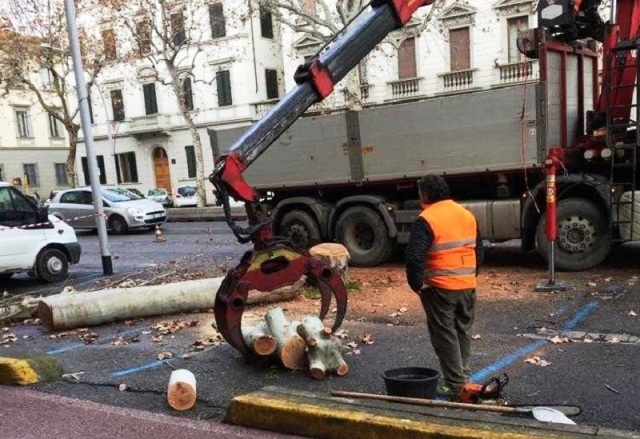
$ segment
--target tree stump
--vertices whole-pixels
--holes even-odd
[[[345,285],[345,287],[348,285],[350,280],[348,272],[348,265],[350,258],[348,251],[345,246],[335,243],[321,243],[311,248],[309,252],[313,257],[322,261],[328,265],[339,274]]]
[[[316,379],[325,379],[330,371],[339,376],[343,376],[348,372],[349,368],[342,356],[342,345],[339,340],[331,335],[331,329],[325,327],[320,319],[316,317],[305,317],[302,322],[297,328],[298,334],[302,337],[308,348],[309,370],[312,377]]]
[[[304,340],[297,334],[295,329],[299,324],[299,322],[291,322],[287,321],[281,308],[273,308],[267,312],[265,318],[268,329],[271,335],[277,342],[276,356],[285,368],[296,370],[303,369],[308,365],[308,359],[306,353],[306,346]]]

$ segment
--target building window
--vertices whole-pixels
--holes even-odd
[[[56,184],[59,186],[68,186],[68,182],[65,163],[56,163],[54,164],[56,179]]]
[[[27,181],[22,183],[30,187],[39,187],[40,183],[38,174],[37,165],[35,164],[23,164],[23,169],[24,175]]]
[[[49,127],[50,137],[53,138],[61,138],[60,132],[59,121],[53,114],[48,114]]]
[[[136,24],[137,39],[139,54],[142,56],[149,54],[151,50],[152,30],[151,24],[149,20],[145,20],[140,22]]]
[[[136,157],[134,152],[127,152],[129,153],[117,154],[119,164],[120,174],[118,180],[119,183],[138,183],[138,174],[137,170]]]
[[[529,28],[528,21],[528,16],[521,16],[507,19],[508,35],[508,63],[516,63],[525,61],[525,56],[518,50],[517,41],[518,33],[526,30]]]
[[[272,15],[270,11],[264,7],[260,7],[260,14],[261,34],[263,38],[273,39],[274,35],[273,30],[273,24]]]
[[[145,105],[145,112],[147,115],[158,114],[158,109],[156,97],[156,90],[155,83],[148,83],[143,85],[143,90]]]
[[[182,89],[184,101],[186,108],[190,111],[194,109],[193,96],[191,78],[187,76],[182,79]]]
[[[92,105],[91,94],[90,90],[87,90],[87,102],[89,110],[90,123],[93,124],[94,124],[94,118]]]
[[[98,166],[99,174],[99,184],[106,184],[106,175],[104,161],[104,157],[101,155],[96,156]],[[84,184],[88,187],[90,184],[89,170],[87,157],[81,157],[81,163],[83,172],[84,180]]]
[[[125,118],[125,112],[123,99],[122,92],[120,89],[110,91],[111,102],[113,115],[113,121],[123,121]]]
[[[30,121],[30,118],[28,110],[19,110],[15,111],[17,122],[18,133],[19,137],[24,138],[28,138],[32,137]]]
[[[212,35],[212,39],[220,38],[226,36],[226,26],[222,3],[215,3],[210,5],[209,6],[209,16]]]
[[[185,151],[186,155],[187,163],[188,178],[196,178],[196,160],[194,146],[190,145],[185,147]]]
[[[111,29],[107,29],[102,31],[103,49],[104,47],[105,58],[109,61],[117,59],[117,49],[115,32]]]
[[[267,99],[275,99],[279,97],[278,82],[278,76],[276,70],[266,69],[265,72],[266,89],[267,95]]]
[[[450,56],[450,71],[454,72],[457,71],[470,69],[471,66],[470,61],[470,31],[468,26],[463,28],[449,30]]]
[[[230,78],[230,72],[227,70],[221,70],[216,73],[216,77],[218,97],[218,104],[220,107],[224,106],[228,106],[232,105],[232,98]]]
[[[398,77],[400,80],[409,79],[413,79],[417,77],[416,55],[415,46],[415,38],[406,38],[401,44],[398,50]]]
[[[178,47],[185,43],[186,39],[186,34],[184,24],[184,16],[182,12],[176,13],[171,15],[170,20],[171,29],[172,33],[172,39],[173,45]]]
[[[4,167],[3,164],[0,164],[0,181],[5,181],[4,171]]]

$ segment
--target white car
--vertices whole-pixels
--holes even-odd
[[[185,185],[177,188],[174,196],[173,197],[173,203],[174,207],[197,207],[198,198],[197,195],[197,190],[196,186],[190,185]]]
[[[14,273],[25,272],[46,282],[56,282],[66,279],[70,265],[78,263],[81,255],[81,248],[74,231],[72,227],[52,216],[47,216],[45,209],[40,209],[21,193],[6,182],[0,182],[0,280],[11,278]]]
[[[166,222],[167,218],[166,211],[162,205],[154,201],[140,197],[125,189],[117,187],[109,187],[105,186],[101,188],[104,211],[107,216],[107,227],[111,233],[117,235],[124,234],[133,229],[147,228],[153,230],[155,226]],[[97,229],[94,212],[92,191],[91,187],[85,187],[60,191],[53,198],[48,208],[51,215],[69,222],[76,229]]]

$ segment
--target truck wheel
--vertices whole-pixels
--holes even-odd
[[[38,256],[36,263],[36,273],[41,280],[45,282],[57,282],[65,279],[68,273],[69,266],[66,255],[61,250],[53,248],[45,248]]]
[[[321,233],[318,224],[311,215],[301,210],[292,210],[283,216],[279,226],[280,234],[293,242],[298,247],[302,249],[308,249],[322,241]]]
[[[384,220],[375,211],[363,206],[355,206],[349,208],[342,213],[336,223],[336,238],[349,250],[351,265],[355,266],[370,267],[383,263],[391,257],[394,247],[394,241],[389,237]]]
[[[556,266],[559,270],[570,271],[580,271],[592,268],[603,262],[610,252],[612,245],[610,238],[608,221],[605,214],[592,202],[586,199],[570,198],[558,202],[557,226],[558,230],[558,237],[556,243]],[[548,241],[546,235],[546,215],[543,215],[538,224],[536,233],[537,251],[548,261]]]
[[[122,235],[127,233],[128,229],[127,223],[121,216],[114,215],[109,218],[108,225],[110,230],[112,234],[117,235]]]

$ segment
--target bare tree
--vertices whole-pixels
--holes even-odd
[[[127,40],[134,49],[134,53],[128,61],[134,63],[142,59],[149,63],[155,74],[155,80],[168,87],[176,97],[178,111],[184,120],[193,141],[196,165],[196,182],[198,198],[198,206],[204,206],[206,200],[202,140],[194,119],[198,109],[194,109],[189,87],[195,82],[205,82],[209,84],[215,81],[217,77],[207,78],[196,71],[202,64],[200,58],[207,55],[203,42],[209,39],[209,27],[202,21],[208,14],[209,1],[200,0],[99,0],[102,7],[106,8],[111,15],[111,26],[120,29],[119,36],[121,40]]]
[[[4,0],[3,20],[0,24],[0,69],[6,94],[10,90],[24,90],[34,96],[44,111],[63,125],[68,135],[69,150],[65,166],[68,183],[74,187],[76,180],[75,165],[79,130],[78,115],[79,110],[71,82],[73,65],[69,55],[66,25],[62,0]],[[90,90],[104,62],[104,53],[98,41],[82,31],[80,37],[88,89]],[[88,4],[78,0],[78,10],[82,10]]]

